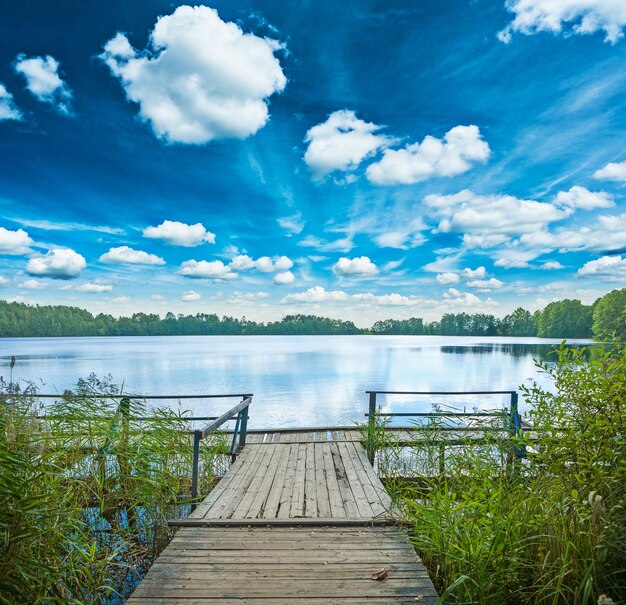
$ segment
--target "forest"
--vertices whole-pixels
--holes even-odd
[[[334,335],[367,334],[403,335],[496,336],[534,336],[550,338],[586,338],[626,340],[626,288],[614,290],[597,299],[592,305],[583,305],[580,300],[566,299],[549,303],[546,307],[533,313],[521,307],[502,318],[489,314],[446,313],[437,321],[425,322],[422,318],[388,319],[375,322],[370,328],[360,329],[351,321],[300,314],[287,315],[280,320],[266,323],[241,318],[205,313],[190,315],[167,313],[163,318],[156,314],[136,313],[129,317],[115,317],[109,314],[93,314],[81,308],[69,306],[31,305],[0,300],[0,337],[93,336],[218,335]]]

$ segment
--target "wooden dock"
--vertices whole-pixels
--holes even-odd
[[[161,554],[128,602],[132,605],[220,605],[235,601],[249,605],[282,605],[302,603],[306,605],[409,604],[421,603],[435,605],[437,593],[403,530],[393,526],[397,515],[390,498],[369,462],[358,431],[323,428],[314,430],[249,432],[245,446],[230,469],[210,494],[181,525],[172,541]],[[372,575],[382,571],[386,579],[373,579]]]

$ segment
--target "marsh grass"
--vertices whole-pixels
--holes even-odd
[[[407,474],[405,465],[400,466],[402,473],[385,472],[393,478],[391,493],[409,519],[409,533],[444,601],[457,604],[516,605],[534,604],[567,605],[626,602],[626,352],[619,346],[599,350],[590,355],[587,350],[559,347],[552,362],[536,362],[554,380],[554,392],[547,392],[536,384],[523,389],[529,409],[528,418],[534,429],[514,443],[502,434],[483,426],[484,439],[478,442],[470,438],[446,449],[444,469],[437,455],[437,427],[430,427],[427,440],[413,447],[413,473]],[[527,457],[521,460],[512,456],[513,448],[525,447]],[[398,452],[376,456],[380,460],[392,461],[402,457]],[[382,437],[380,446],[395,447]]]
[[[21,603],[106,604],[121,603],[171,537],[166,520],[188,513],[192,456],[192,441],[187,420],[171,409],[147,408],[142,400],[128,399],[123,410],[118,406],[120,390],[108,381],[93,377],[79,382],[75,392],[41,408],[33,389],[17,390],[11,385],[1,385],[5,394],[0,405],[0,603],[10,605]],[[200,493],[206,493],[226,462],[226,448],[223,436],[218,435],[201,443]]]

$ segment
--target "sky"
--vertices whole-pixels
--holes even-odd
[[[119,316],[136,312],[213,313],[266,321],[299,312],[349,319],[362,327],[382,318],[422,317],[431,321],[446,312],[483,312],[503,316],[519,306],[534,310],[563,297],[589,302],[626,283],[626,3],[621,0],[526,0],[300,1],[217,1],[198,6],[159,1],[1,1],[0,46],[0,299],[37,304],[67,304]]]

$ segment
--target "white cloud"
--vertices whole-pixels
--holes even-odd
[[[597,170],[593,175],[594,179],[615,181],[622,182],[626,182],[626,161],[618,163],[609,163],[601,169]]]
[[[183,6],[178,7],[173,14],[159,17],[151,33],[149,49],[139,52],[133,49],[125,35],[120,33],[106,44],[101,57],[109,67],[113,75],[120,79],[128,99],[139,104],[139,116],[150,125],[157,136],[172,143],[202,144],[215,139],[228,138],[243,139],[257,132],[269,120],[268,97],[285,88],[286,78],[274,53],[282,47],[277,41],[243,32],[237,24],[221,20],[216,10],[205,6]]]
[[[475,269],[467,268],[463,268],[463,274],[465,278],[472,279],[482,279],[486,277],[486,270],[484,266],[481,266]]]
[[[287,271],[293,267],[293,261],[285,256],[281,256],[275,261],[274,268],[277,271]]]
[[[147,227],[143,232],[143,237],[162,240],[169,244],[187,247],[194,247],[206,243],[215,244],[215,234],[206,230],[202,223],[198,223],[191,225],[176,221],[165,220],[160,225]]]
[[[370,277],[378,274],[378,267],[366,256],[362,256],[351,259],[342,256],[334,265],[332,270],[335,275],[347,277]]]
[[[492,290],[501,288],[503,286],[503,282],[495,278],[489,278],[491,279],[480,280],[476,280],[468,281],[467,284],[468,287],[475,288],[483,292],[487,292]]]
[[[0,254],[13,255],[23,255],[31,252],[30,246],[34,243],[26,231],[19,229],[13,231],[0,227]]]
[[[468,126],[457,126],[448,131],[441,140],[427,135],[422,142],[408,145],[401,149],[386,149],[381,160],[367,167],[367,178],[375,184],[384,185],[412,184],[435,177],[448,177],[460,174],[470,169],[475,162],[485,162],[490,154],[490,147],[482,138],[478,127],[474,125]]]
[[[556,208],[553,204],[521,199],[508,195],[497,195],[485,196],[476,194],[469,190],[464,190],[452,195],[427,195],[423,200],[436,217],[441,218],[437,229],[442,232],[464,232],[464,242],[467,247],[491,247],[502,244],[511,236],[539,231],[551,222],[564,219],[571,214],[571,209]]]
[[[127,304],[131,301],[130,297],[126,296],[117,296],[112,299],[112,303],[125,305]]]
[[[184,293],[183,293],[180,299],[184,302],[190,302],[197,301],[201,299],[201,295],[198,293],[194,291],[188,291]]]
[[[600,215],[594,223],[574,228],[563,228],[550,232],[546,230],[525,234],[520,238],[520,243],[524,246],[539,253],[555,250],[562,252],[581,250],[593,250],[597,251],[618,250],[626,247],[626,213],[618,215]]]
[[[70,279],[78,277],[83,269],[86,267],[86,262],[84,257],[73,250],[66,248],[57,248],[49,250],[46,254],[41,254],[34,257],[29,260],[26,267],[26,272],[30,275],[48,277],[54,279]]]
[[[300,212],[298,212],[292,215],[278,218],[277,221],[280,227],[286,231],[288,235],[300,234],[304,228],[306,221],[304,221]]]
[[[27,58],[24,54],[19,54],[14,65],[16,72],[24,76],[27,88],[39,101],[50,104],[59,112],[65,114],[71,114],[71,107],[72,91],[59,75],[59,62],[51,56]]]
[[[32,279],[23,282],[19,284],[19,287],[29,289],[42,289],[46,288],[46,283],[40,280]]]
[[[108,252],[100,256],[99,261],[110,264],[128,264],[151,265],[165,265],[164,259],[153,254],[150,254],[144,251],[134,249],[127,246],[109,248]]]
[[[486,301],[480,299],[479,297],[472,293],[466,292],[462,293],[451,287],[443,296],[446,305],[446,309],[453,307],[476,309],[482,310],[486,306],[495,306],[496,303],[490,299]]]
[[[596,208],[607,208],[616,206],[612,196],[605,192],[592,192],[583,187],[577,186],[572,186],[568,192],[562,191],[558,192],[555,198],[555,204],[574,210],[578,209],[589,210]]]
[[[458,274],[450,272],[444,272],[446,273],[441,273],[436,276],[436,280],[439,284],[444,285],[450,285],[458,283],[460,281],[460,277]]]
[[[358,119],[354,111],[340,110],[331,114],[326,121],[313,127],[306,133],[305,142],[309,143],[303,159],[311,170],[314,179],[320,179],[334,171],[350,171],[356,169],[364,159],[371,156],[379,149],[390,143],[391,139],[381,134],[377,134],[381,126]]]
[[[295,278],[294,274],[290,271],[283,271],[285,272],[280,272],[275,275],[274,279],[274,283],[281,285],[289,284],[294,282]]]
[[[230,295],[227,301],[230,304],[248,304],[255,301],[260,300],[266,299],[270,297],[269,293],[261,291],[256,292],[252,292],[248,293],[236,292]]]
[[[263,256],[258,258],[255,262],[255,268],[260,272],[273,272],[275,268],[273,263],[271,259],[267,256]]]
[[[7,120],[23,120],[23,115],[16,106],[14,102],[13,95],[8,91],[4,85],[0,83],[0,121]]]
[[[518,32],[528,35],[543,31],[551,32],[556,34],[571,31],[577,34],[590,34],[601,31],[605,32],[605,42],[616,43],[623,35],[623,29],[626,24],[626,4],[621,0],[507,0],[506,5],[507,9],[515,15],[513,21],[497,35],[500,40],[506,43],[510,42],[512,32]]]
[[[181,275],[192,278],[204,279],[229,280],[237,278],[237,273],[232,271],[230,267],[218,260],[214,261],[203,261],[189,260],[182,263],[178,272]]]
[[[96,282],[88,282],[80,286],[76,287],[76,291],[90,293],[100,293],[110,291],[114,288],[108,284],[104,284]]]
[[[547,270],[556,270],[563,269],[564,267],[560,262],[556,261],[545,261],[540,267],[540,269]]]
[[[396,293],[392,293],[381,295],[375,295],[371,293],[366,293],[362,294],[355,294],[350,297],[352,301],[365,302],[370,302],[379,306],[413,306],[424,303],[426,301],[423,297],[412,295],[407,296]]]
[[[626,278],[626,257],[616,256],[602,256],[601,258],[587,262],[577,272],[578,276],[587,277],[597,276],[604,277],[615,277]]]
[[[158,302],[162,302],[166,300],[166,297],[162,295],[158,294],[151,295],[151,299]]]
[[[283,272],[288,271],[293,265],[293,261],[285,256],[280,256],[274,262],[269,256],[262,256],[255,260],[247,255],[238,255],[229,263],[229,267],[234,271],[243,271],[255,268],[262,273],[266,273],[278,271]]]
[[[342,291],[327,291],[321,286],[315,286],[303,292],[289,294],[281,300],[281,304],[303,303],[342,302],[349,300],[349,295]]]
[[[495,256],[494,266],[501,267],[506,269],[521,268],[525,268],[529,266],[529,262],[534,259],[540,254],[538,251],[526,250],[514,248],[498,250]]]

